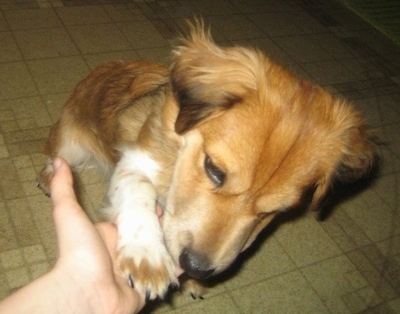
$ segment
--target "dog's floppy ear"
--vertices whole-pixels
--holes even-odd
[[[316,209],[332,184],[336,182],[351,183],[368,176],[374,168],[378,160],[377,147],[358,112],[351,106],[345,103],[341,109],[346,108],[345,110],[338,110],[334,115],[338,129],[342,131],[338,133],[339,140],[337,148],[339,151],[339,161],[334,167],[332,172],[320,179],[316,186],[311,205],[311,209]]]
[[[256,89],[256,74],[253,69],[263,69],[263,56],[254,50],[237,47],[231,48],[217,46],[200,21],[195,24],[189,24],[191,31],[189,37],[181,40],[182,44],[175,49],[171,69],[171,81],[174,94],[179,107],[179,112],[174,129],[178,134],[182,134],[194,127],[222,113],[240,101],[249,90]]]

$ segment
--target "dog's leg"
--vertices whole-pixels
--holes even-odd
[[[170,284],[177,284],[177,279],[175,275],[175,266],[164,244],[163,233],[156,212],[156,206],[157,194],[152,182],[159,170],[158,164],[146,154],[138,149],[125,151],[113,174],[108,194],[108,198],[111,206],[106,214],[117,224],[119,236],[118,251],[118,261],[120,269],[126,278],[133,281],[134,287],[151,299],[164,296]]]
[[[52,163],[54,157],[62,157],[73,169],[84,165],[90,160],[91,155],[87,149],[83,148],[80,144],[85,137],[86,133],[76,128],[77,127],[67,125],[60,120],[60,121],[56,123],[52,129],[48,140],[45,147],[46,152],[49,156],[44,166],[39,175],[37,182],[40,189],[48,196],[50,196],[50,183],[53,176],[54,169]]]

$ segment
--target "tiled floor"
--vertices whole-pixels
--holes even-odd
[[[274,59],[306,77],[350,99],[362,110],[382,141],[382,165],[377,178],[368,188],[338,203],[331,215],[323,222],[318,222],[312,213],[306,213],[298,219],[284,223],[264,237],[257,250],[251,249],[224,279],[212,283],[205,300],[195,301],[176,293],[168,304],[150,306],[147,311],[193,313],[356,313],[361,312],[400,313],[400,214],[398,206],[400,188],[400,50],[334,1],[226,0],[166,0],[162,1],[106,0],[0,0],[0,289],[0,298],[45,272],[52,264],[56,255],[50,203],[35,186],[35,178],[44,161],[40,149],[70,90],[91,68],[107,60],[147,58],[167,63],[171,44],[175,43],[174,37],[185,18],[201,15],[210,23],[216,40],[224,44],[244,44],[258,46]],[[94,171],[85,171],[81,176],[80,192],[82,203],[91,214],[101,200],[105,187]]]

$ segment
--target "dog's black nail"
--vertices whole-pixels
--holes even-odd
[[[199,299],[204,300],[204,297],[203,296],[199,296]]]
[[[128,283],[131,288],[132,288],[136,287],[134,286],[134,282],[133,278],[131,274],[129,274],[128,277]]]
[[[150,292],[148,291],[146,291],[145,302],[147,303],[150,299]]]
[[[196,298],[194,294],[192,293],[191,292],[191,296],[195,301]]]

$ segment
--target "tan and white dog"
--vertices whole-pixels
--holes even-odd
[[[107,204],[103,210],[108,220],[116,224],[119,232],[118,259],[121,271],[133,280],[136,288],[154,298],[164,295],[171,283],[176,283],[175,268],[177,264],[192,277],[202,279],[225,270],[240,253],[250,245],[258,234],[278,213],[295,206],[303,200],[304,193],[312,191],[311,207],[316,209],[334,180],[355,180],[367,173],[375,160],[374,144],[370,141],[359,113],[349,103],[330,94],[321,88],[298,78],[266,57],[259,51],[242,47],[221,47],[215,44],[207,31],[201,25],[191,26],[191,33],[175,50],[170,70],[159,64],[145,61],[127,62],[110,62],[97,68],[79,83],[62,109],[61,117],[52,130],[45,150],[50,157],[41,174],[40,185],[47,193],[52,174],[51,157],[62,156],[74,168],[95,164],[111,175]],[[164,207],[164,222],[161,229],[156,213],[156,202]]]

